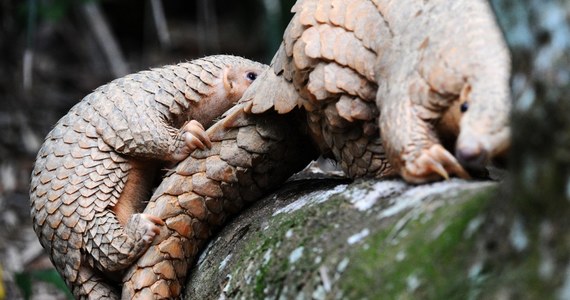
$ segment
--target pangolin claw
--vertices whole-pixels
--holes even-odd
[[[131,222],[126,226],[131,226],[136,233],[133,234],[139,235],[141,239],[145,241],[146,244],[150,244],[161,232],[160,227],[164,225],[164,221],[158,217],[147,214],[136,214],[131,217]]]
[[[209,138],[206,133],[204,128],[202,124],[195,120],[190,120],[186,125],[184,125],[183,129],[187,137],[193,138],[191,139],[187,138],[186,141],[188,146],[193,147],[192,151],[196,148],[203,150],[207,147],[210,148],[212,144]]]
[[[469,175],[459,163],[453,155],[452,155],[439,144],[433,144],[430,148],[422,150],[422,151],[419,157],[412,161],[407,162],[402,171],[402,176],[409,182],[416,183],[420,183],[437,180],[441,178],[448,180],[451,174],[455,175],[461,178],[470,179]]]

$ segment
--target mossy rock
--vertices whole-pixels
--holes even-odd
[[[190,273],[186,293],[186,299],[483,299],[505,296],[532,299],[540,295],[547,299],[562,295],[561,278],[551,274],[549,278],[542,278],[539,271],[541,263],[536,246],[539,236],[530,229],[526,230],[520,219],[490,212],[500,200],[497,182],[485,181],[454,180],[413,187],[397,180],[380,181],[364,180],[351,183],[332,180],[313,180],[290,182],[278,192],[267,197],[226,225],[222,232],[205,249],[195,267]],[[504,257],[506,252],[515,254]]]

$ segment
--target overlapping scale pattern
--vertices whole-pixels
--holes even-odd
[[[202,151],[195,151],[190,157],[183,161],[162,181],[144,212],[159,217],[165,221],[161,236],[129,270],[124,277],[122,299],[171,299],[179,297],[189,267],[202,245],[223,222],[229,215],[239,212],[245,205],[258,199],[263,195],[276,188],[295,172],[301,169],[318,154],[315,150],[311,150],[309,138],[298,130],[298,121],[294,114],[279,116],[271,112],[259,115],[246,115],[241,104],[231,110],[228,115],[208,131],[213,143],[212,149]]]
[[[248,111],[256,114],[273,108],[280,113],[286,113],[295,107],[303,107],[307,112],[307,122],[313,136],[326,152],[331,152],[344,170],[351,177],[377,177],[393,175],[394,171],[388,163],[378,130],[378,120],[379,112],[375,103],[377,88],[376,65],[391,38],[390,30],[373,2],[358,0],[302,0],[296,2],[292,9],[295,14],[285,32],[282,44],[272,62],[272,69],[261,76],[246,93],[243,100],[249,101]]]
[[[231,67],[250,66],[256,70],[265,68],[260,64],[235,56],[212,56],[188,62],[140,72],[120,78],[98,88],[73,107],[55,126],[48,135],[38,154],[31,181],[31,212],[35,230],[57,269],[63,276],[77,298],[116,298],[118,293],[110,291],[109,274],[125,268],[146,250],[150,241],[144,241],[140,216],[136,215],[129,220],[125,227],[119,223],[111,208],[116,205],[128,181],[132,166],[131,159],[169,160],[173,152],[184,143],[180,128],[187,119],[192,103],[202,101],[219,90],[224,70]],[[143,202],[149,199],[135,199]]]

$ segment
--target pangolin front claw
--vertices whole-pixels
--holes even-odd
[[[423,149],[420,155],[415,160],[406,162],[406,163],[401,173],[406,181],[414,183],[420,183],[434,181],[443,178],[447,180],[450,174],[466,179],[470,179],[470,176],[453,156],[439,144],[435,144],[427,149]]]
[[[211,142],[209,137],[208,137],[202,124],[195,120],[191,120],[184,125],[182,129],[183,144],[173,153],[172,158],[175,162],[180,161],[187,157],[190,153],[196,149],[200,149],[203,150],[212,146]]]
[[[146,244],[150,244],[161,231],[160,226],[164,225],[164,221],[158,217],[147,214],[140,213],[142,214],[134,214],[127,225],[127,230],[131,230],[133,233],[133,235],[144,241]]]

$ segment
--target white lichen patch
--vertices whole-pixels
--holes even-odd
[[[326,292],[325,288],[321,285],[320,285],[313,291],[312,295],[312,299],[317,300],[322,300],[326,299],[327,292]]]
[[[443,182],[437,182],[432,184],[416,186],[409,189],[399,196],[395,197],[391,200],[391,206],[382,210],[378,216],[379,220],[397,215],[411,208],[419,207],[422,202],[429,197],[434,197],[434,195],[443,194],[445,193],[451,197],[458,194],[463,190],[465,186],[469,186],[473,188],[479,187],[483,185],[488,185],[488,183],[466,183],[466,181],[458,179],[453,179]]]
[[[231,286],[232,278],[233,278],[231,274],[228,274],[226,277],[226,283],[223,289],[222,290],[222,294],[220,298],[224,297],[228,294],[229,294],[231,290]]]
[[[210,250],[213,244],[215,244],[218,240],[217,238],[216,240],[212,242],[207,244],[205,249],[202,252],[198,258],[198,263],[197,261],[198,269],[201,270],[206,264],[206,267],[208,267],[207,264],[204,263],[210,252]]]
[[[294,230],[290,229],[285,233],[285,238],[289,239],[290,238],[293,236],[293,231]]]
[[[414,274],[412,274],[406,278],[406,283],[408,291],[409,292],[411,293],[415,291],[421,284],[421,282],[418,276]]]
[[[435,229],[431,232],[430,238],[433,240],[435,240],[440,237],[443,232],[444,232],[447,227],[447,224],[443,223],[442,224],[438,224]]]
[[[264,253],[263,258],[262,266],[263,265],[265,265],[270,261],[272,252],[272,248],[270,248]]]
[[[483,218],[482,216],[478,216],[471,220],[470,220],[464,233],[464,237],[467,239],[471,238],[473,235],[480,227],[483,223]]]
[[[226,256],[220,263],[218,267],[219,272],[220,271],[224,269],[229,261],[232,257],[234,255],[230,254]]]
[[[481,261],[477,261],[469,268],[468,273],[468,278],[473,281],[476,281],[479,277],[481,274],[483,267],[483,265]]]
[[[322,258],[321,256],[317,256],[314,261],[316,265],[320,264],[322,262]]]
[[[336,269],[337,273],[343,273],[346,269],[347,268],[350,261],[349,259],[345,257],[344,259],[339,262]]]
[[[290,253],[289,258],[289,263],[292,264],[296,263],[302,256],[304,249],[304,247],[302,246],[295,249]]]
[[[290,286],[286,285],[283,288],[283,289],[278,299],[279,300],[288,300],[287,296],[285,296],[289,294],[289,287]]]
[[[360,211],[365,211],[369,209],[380,199],[388,197],[403,191],[408,185],[401,181],[391,180],[386,181],[381,181],[374,184],[371,189],[366,189],[356,188],[352,189],[347,192],[347,196],[350,198],[350,202],[354,205],[354,207]]]
[[[399,262],[403,261],[406,257],[406,252],[402,250],[398,252],[395,257],[396,261]]]
[[[420,224],[424,225],[428,223],[428,222],[432,220],[433,216],[433,212],[429,211],[427,211],[423,213],[419,219]]]
[[[351,236],[347,239],[347,243],[350,245],[357,243],[369,235],[370,232],[368,228],[366,228]]]
[[[253,271],[257,269],[256,268],[253,261],[251,261],[244,272],[244,278],[247,285],[251,284],[254,277],[253,274],[254,274]]]
[[[300,209],[307,205],[312,205],[321,203],[327,201],[332,196],[339,193],[343,192],[347,188],[346,184],[336,186],[334,189],[326,191],[317,191],[309,193],[298,198],[293,202],[288,205],[277,210],[273,213],[273,217],[282,213],[290,213]]]

